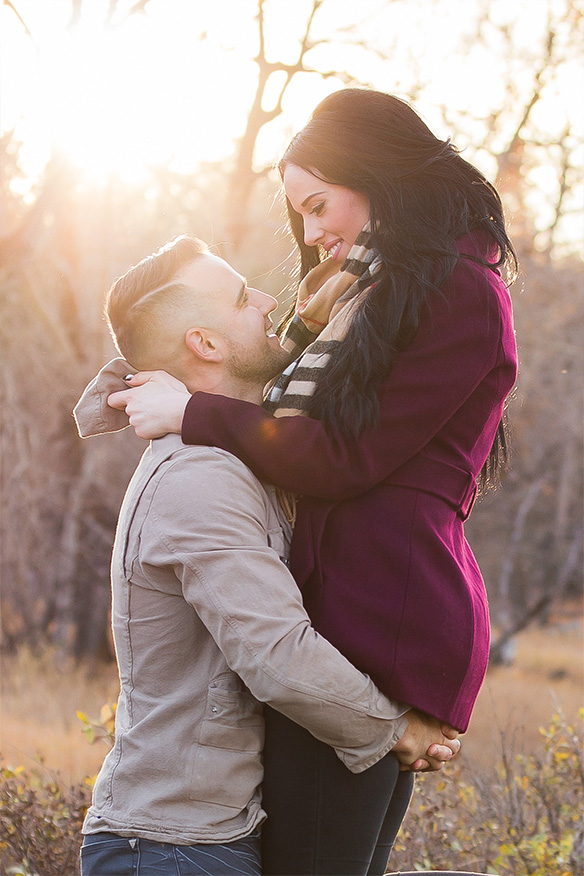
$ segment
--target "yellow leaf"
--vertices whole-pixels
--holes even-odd
[[[100,714],[100,719],[101,723],[106,723],[112,719],[114,713],[111,706],[108,702],[101,707]]]

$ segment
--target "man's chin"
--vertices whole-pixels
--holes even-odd
[[[257,382],[263,386],[281,374],[285,367],[291,362],[293,357],[280,346],[279,343],[264,348],[262,352],[256,355],[247,350],[231,348],[231,354],[229,368],[231,374],[249,382]]]
[[[281,374],[284,369],[293,361],[294,357],[290,352],[283,349],[282,347],[278,346],[278,350],[274,350],[274,359],[271,372],[267,379],[273,379]]]

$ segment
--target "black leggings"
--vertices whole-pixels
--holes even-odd
[[[264,751],[263,805],[269,817],[262,827],[262,871],[265,876],[304,876],[308,874],[349,874],[353,876],[382,876],[397,834],[411,798],[414,776],[409,772],[399,772],[398,760],[391,753],[363,773],[353,774],[339,760],[332,748],[316,740],[310,733],[272,709],[266,707],[266,741]]]

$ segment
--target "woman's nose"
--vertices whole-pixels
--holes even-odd
[[[307,246],[315,246],[322,238],[322,229],[318,221],[318,217],[314,215],[309,215],[304,217],[303,221],[304,227],[304,241]]]

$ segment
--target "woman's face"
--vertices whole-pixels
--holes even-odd
[[[310,246],[321,245],[330,255],[342,265],[358,235],[369,219],[370,207],[368,199],[363,195],[349,188],[325,182],[316,176],[293,164],[287,164],[284,171],[283,181],[286,194],[293,207],[303,218],[305,243]]]

